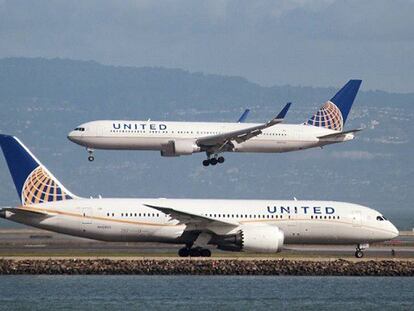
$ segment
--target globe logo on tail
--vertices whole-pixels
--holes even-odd
[[[335,104],[328,100],[307,122],[308,125],[312,125],[318,127],[322,127],[338,131],[343,131],[343,119],[342,114],[339,108]]]
[[[63,200],[72,199],[72,197],[66,193],[58,183],[49,175],[47,171],[40,166],[38,166],[27,178],[24,184],[22,194],[22,201],[23,205],[40,203],[49,202],[61,201]]]

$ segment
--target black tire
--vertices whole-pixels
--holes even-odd
[[[201,253],[201,252],[199,248],[192,248],[191,250],[190,248],[189,255],[191,257],[200,257]]]
[[[201,254],[202,257],[211,257],[211,251],[208,249],[202,249],[200,254]]]
[[[212,158],[211,160],[210,158],[210,164],[214,166],[214,164],[215,166],[218,162],[216,158]]]
[[[224,157],[220,156],[221,157],[218,157],[217,161],[219,162],[217,163],[221,163],[219,164],[224,163],[225,159]]]
[[[182,248],[178,251],[178,255],[181,257],[188,257],[189,255],[190,250],[187,248]]]
[[[92,156],[88,156],[88,160],[91,162],[94,161],[94,157]]]
[[[363,251],[359,250],[358,249],[355,253],[355,257],[358,258],[362,258],[364,255]]]
[[[204,160],[202,163],[204,164],[202,165],[206,167],[210,165],[210,161],[209,160]]]

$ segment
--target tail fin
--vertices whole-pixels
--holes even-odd
[[[306,124],[315,126],[320,127],[324,127],[330,129],[339,131],[343,131],[346,120],[362,81],[363,80],[349,80],[347,84],[340,89],[331,100],[325,103],[306,123]]]
[[[76,198],[76,196],[69,192],[36,158],[16,137],[0,134],[0,144],[7,162],[11,174],[17,191],[21,201],[22,205],[50,202],[65,200]]]

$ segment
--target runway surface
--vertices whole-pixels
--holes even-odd
[[[171,259],[178,258],[177,251],[183,245],[172,245],[157,243],[111,243],[73,237],[35,229],[9,229],[0,231],[0,257],[7,258],[26,258],[30,257],[43,258],[57,257],[70,258],[76,257],[99,258],[126,258],[130,259],[151,258],[167,258]],[[353,260],[355,246],[315,245],[286,245],[282,252],[275,254],[262,254],[223,252],[212,248],[212,258],[235,259],[275,259],[280,258],[302,260],[333,260],[339,258]],[[364,260],[381,259],[395,259],[414,260],[414,232],[402,232],[399,237],[386,243],[371,245],[369,249],[365,250]]]

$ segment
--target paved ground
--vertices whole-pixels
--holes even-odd
[[[35,229],[20,229],[16,230],[0,230],[0,257],[11,258],[24,258],[31,257],[42,258],[59,257],[70,258],[77,257],[100,258],[126,258],[130,259],[155,258],[178,258],[176,254],[181,245],[169,245],[157,243],[108,243],[72,237]],[[282,253],[272,254],[231,253],[212,249],[214,259],[222,258],[229,259],[241,258],[246,259],[275,259],[279,258],[307,260],[316,260],[353,259],[355,246],[331,246],[309,245],[286,245]],[[414,233],[406,232],[399,237],[388,243],[373,245],[365,251],[364,259],[404,259],[414,260]]]

